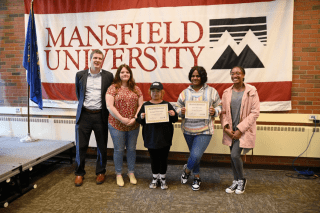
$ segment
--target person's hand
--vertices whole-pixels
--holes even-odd
[[[126,125],[128,125],[128,124],[130,120],[129,118],[123,118],[119,121],[122,121],[120,122]]]
[[[214,116],[215,114],[215,110],[212,105],[211,107],[210,105],[209,112],[210,116]]]
[[[143,119],[145,118],[145,113],[141,113],[141,117],[140,115],[141,119]]]
[[[128,126],[132,126],[135,122],[135,118],[130,119],[128,118],[122,118],[121,122],[126,125]]]
[[[181,107],[181,114],[184,115],[185,115],[186,109],[184,106],[182,109]]]
[[[233,135],[233,138],[232,139],[238,140],[238,138],[239,140],[242,134],[240,130],[236,130]]]
[[[234,135],[234,131],[230,130],[232,129],[224,128],[224,130],[231,139],[233,139]]]
[[[135,118],[131,118],[133,119],[130,119],[128,124],[126,125],[129,126],[130,126],[134,125],[136,121]]]
[[[170,116],[174,116],[175,114],[174,110],[170,110],[168,111]]]

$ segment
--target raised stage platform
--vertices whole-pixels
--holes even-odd
[[[23,182],[18,178],[23,176],[22,174],[32,169],[32,167],[67,150],[74,147],[74,142],[70,141],[46,140],[42,140],[42,139],[31,142],[20,142],[20,138],[10,137],[0,137],[0,184],[5,181],[10,184],[12,178],[17,176],[18,182],[19,183]],[[21,187],[19,186],[20,191],[18,193],[23,193]],[[8,204],[8,202],[4,202],[4,206]],[[4,190],[3,188],[0,189]]]

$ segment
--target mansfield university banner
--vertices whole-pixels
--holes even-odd
[[[189,85],[188,74],[191,67],[197,65],[205,67],[208,74],[208,84],[216,88],[221,96],[224,89],[232,85],[230,74],[231,67],[235,65],[242,65],[246,70],[245,82],[249,83],[257,87],[260,98],[262,111],[278,111],[291,109],[292,61],[293,0],[209,0],[205,1],[189,0],[174,1],[170,0],[153,1],[147,0],[120,0],[116,1],[84,0],[71,1],[61,0],[50,0],[42,1],[34,0],[34,9],[38,42],[39,61],[42,80],[44,107],[75,108],[77,103],[74,81],[76,72],[80,70],[87,69],[90,65],[89,55],[93,49],[101,49],[105,55],[103,69],[110,71],[115,75],[116,67],[123,63],[127,64],[132,68],[134,77],[138,85],[142,89],[145,101],[149,99],[147,91],[153,81],[163,82],[166,93],[165,100],[176,103],[179,93]],[[25,23],[27,24],[31,0],[25,0]]]

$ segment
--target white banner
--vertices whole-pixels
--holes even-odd
[[[34,3],[43,91],[44,101],[44,106],[72,108],[76,107],[76,100],[74,82],[76,72],[88,68],[90,61],[89,56],[92,49],[101,49],[105,54],[103,68],[114,73],[119,65],[125,63],[132,68],[134,77],[144,94],[144,99],[149,100],[147,90],[153,81],[163,82],[166,93],[165,100],[175,102],[180,92],[189,85],[188,74],[191,68],[196,65],[204,67],[208,74],[208,84],[216,88],[221,96],[224,89],[231,85],[230,68],[236,65],[241,65],[246,69],[245,82],[257,87],[260,98],[262,111],[279,111],[291,109],[292,57],[293,1],[246,1],[249,3],[238,3],[234,0],[235,3],[204,5],[189,5],[189,1],[183,5],[172,6],[172,2],[167,6],[159,7],[152,5],[148,7],[126,9],[122,1],[119,1],[119,7],[116,11],[106,7],[104,12],[102,7],[98,11],[86,7],[89,11],[76,11],[70,8],[66,14],[64,6],[49,0],[45,7],[51,7],[47,4],[56,4],[51,11],[42,11],[40,5],[46,3],[40,1]],[[88,1],[82,0],[74,4],[82,4]],[[147,0],[137,2],[146,4]]]

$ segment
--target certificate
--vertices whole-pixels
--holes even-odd
[[[152,123],[169,122],[168,107],[168,105],[166,104],[158,104],[154,105],[145,105],[145,116],[146,122],[147,124]]]
[[[186,101],[186,109],[185,118],[192,119],[208,119],[209,115],[209,103],[206,101]]]

